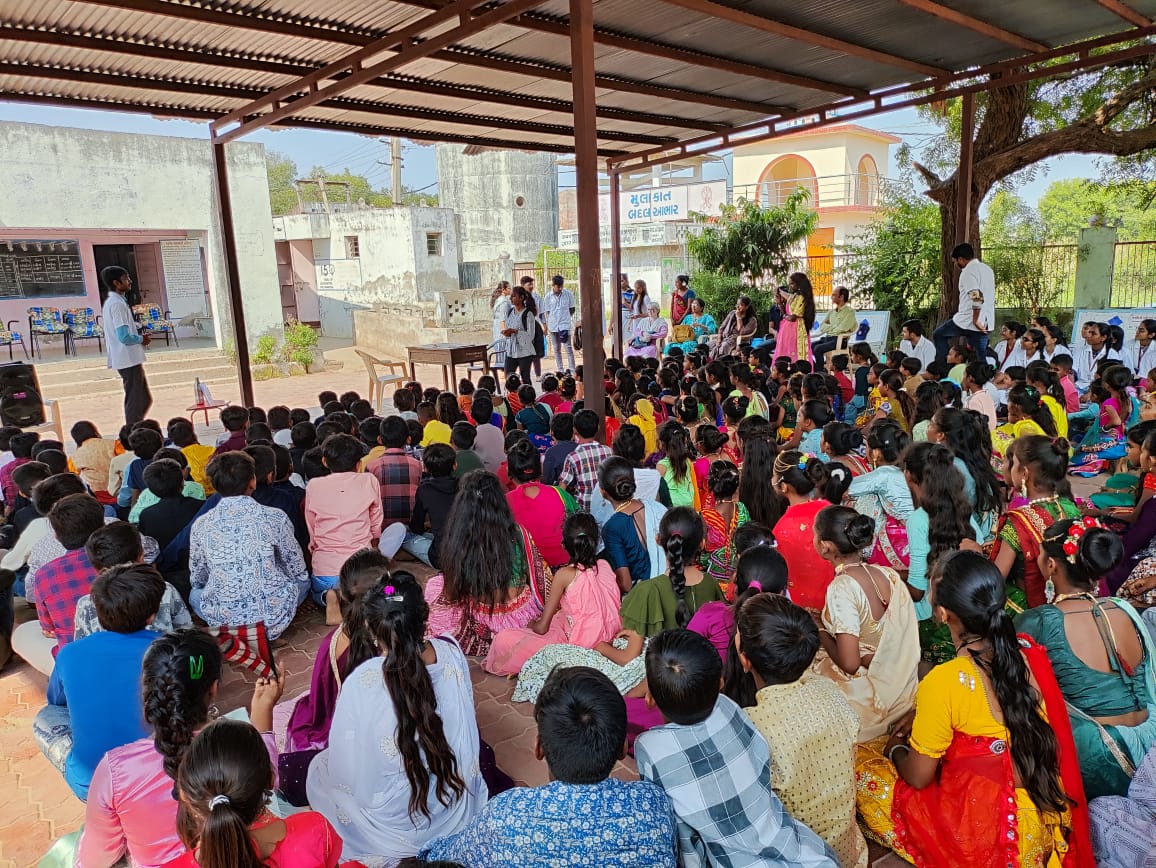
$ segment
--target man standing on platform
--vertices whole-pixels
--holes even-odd
[[[125,268],[118,266],[108,266],[101,271],[101,279],[108,292],[102,311],[103,325],[105,329],[108,367],[117,371],[121,377],[125,393],[124,408],[126,424],[131,425],[143,419],[153,403],[143,366],[145,359],[144,348],[150,344],[150,335],[140,335],[130,306],[123,296],[132,289],[132,280]]]
[[[573,294],[564,288],[564,278],[560,275],[555,275],[552,279],[552,286],[543,303],[543,319],[553,347],[553,352],[558,372],[573,372],[576,367],[572,341],[572,318],[576,308]],[[569,363],[568,367],[563,368],[562,346],[566,348]]]

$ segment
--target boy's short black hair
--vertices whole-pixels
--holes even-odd
[[[582,409],[574,414],[574,428],[578,435],[584,439],[588,439],[596,436],[598,432],[600,421],[599,416],[592,410]]]
[[[939,380],[946,378],[951,368],[945,362],[934,360],[927,365],[927,373],[931,375],[934,379]]]
[[[148,428],[160,434],[162,431],[160,424],[156,419],[147,418],[139,421],[133,424],[132,429],[135,430],[142,428]]]
[[[574,432],[574,417],[571,413],[565,412],[557,413],[552,416],[550,428],[551,434],[556,441],[567,441],[572,439]]]
[[[321,447],[313,447],[305,452],[302,457],[302,470],[304,477],[307,482],[312,479],[327,476],[332,472],[326,467],[323,461],[323,453]]]
[[[21,429],[13,426],[0,427],[0,451],[10,451],[10,446],[11,438],[17,434],[22,433]]]
[[[349,406],[348,411],[358,422],[362,422],[372,416],[374,412],[372,404],[367,400],[358,398]]]
[[[318,405],[324,408],[326,404],[337,401],[338,397],[336,392],[328,390],[318,393]]]
[[[164,447],[155,454],[153,460],[168,459],[175,461],[184,470],[188,468],[188,462],[187,458],[181,450],[173,447]]]
[[[912,356],[906,356],[900,363],[900,368],[911,376],[917,375],[922,370],[922,363],[919,358]]]
[[[316,445],[317,438],[316,429],[312,422],[308,421],[304,421],[294,424],[291,430],[291,442],[295,448],[304,449],[308,449]]]
[[[24,497],[31,498],[32,491],[38,484],[50,478],[53,474],[46,463],[38,461],[30,461],[20,465],[13,470],[12,477],[13,482]]]
[[[392,401],[394,407],[397,412],[408,412],[413,411],[416,402],[414,392],[405,387],[395,390]]]
[[[559,384],[557,376],[549,374],[542,378],[541,385],[543,392],[550,392],[557,391]]]
[[[456,465],[456,453],[452,447],[443,443],[433,443],[423,451],[423,466],[432,478],[444,478],[452,475]]]
[[[98,571],[121,564],[135,563],[140,560],[143,554],[142,538],[138,528],[126,521],[115,521],[106,524],[91,534],[85,546],[90,563]]]
[[[423,418],[428,421],[436,419],[436,409],[433,403],[427,401],[423,401],[417,404],[416,411],[419,421]]]
[[[621,694],[606,675],[590,667],[579,666],[553,669],[539,693],[533,714],[538,728],[538,740],[553,778],[569,784],[595,784],[607,779],[624,750],[627,726],[626,707]]]
[[[50,476],[33,487],[31,499],[36,511],[42,516],[47,516],[55,504],[66,496],[85,493],[85,487],[83,482],[77,475],[70,473],[63,473]]]
[[[40,435],[35,432],[27,432],[21,431],[11,437],[9,447],[13,454],[13,458],[22,458],[26,459],[31,458],[32,449],[40,439]]]
[[[48,514],[49,523],[58,540],[67,550],[72,551],[82,548],[91,534],[104,525],[104,508],[95,498],[88,494],[70,494],[56,502]]]
[[[70,434],[76,445],[79,446],[88,440],[100,437],[95,425],[91,422],[86,420],[82,420],[75,423],[70,430]]]
[[[478,425],[487,424],[491,423],[494,410],[493,400],[489,396],[481,395],[474,398],[471,404],[470,411],[470,415]]]
[[[58,449],[45,449],[37,453],[34,460],[44,464],[49,468],[50,474],[64,473],[68,472],[68,459],[64,452]]]
[[[290,413],[290,409],[284,405],[277,405],[268,409],[267,418],[267,422],[270,428],[274,431],[288,429],[292,425]]]
[[[1058,353],[1052,357],[1051,364],[1062,369],[1070,370],[1073,366],[1074,361],[1072,356],[1067,353]]]
[[[326,416],[325,422],[335,425],[340,432],[346,434],[352,434],[355,428],[356,420],[352,415],[347,412],[342,411],[330,414]]]
[[[187,420],[182,419],[173,422],[168,429],[168,435],[169,439],[175,447],[182,448],[197,443],[197,438],[193,424]]]
[[[290,412],[290,428],[302,422],[312,422],[312,416],[309,411],[303,408],[293,408]]]
[[[361,397],[357,391],[353,390],[348,390],[340,395],[338,399],[339,401],[347,411],[351,408],[352,404],[361,399]]]
[[[665,718],[676,724],[691,725],[705,720],[714,708],[719,693],[722,670],[722,661],[716,649],[704,636],[686,629],[674,629],[664,631],[652,639],[646,650],[646,667],[648,692]]]
[[[423,427],[421,423],[416,420],[405,420],[409,434],[409,443],[415,447],[419,445],[424,435]]]
[[[453,447],[459,450],[468,450],[473,448],[476,440],[476,428],[468,422],[464,421],[459,421],[452,426],[450,440]]]
[[[340,433],[348,433],[343,431],[339,425],[332,421],[326,420],[315,426],[316,444],[322,446],[327,438]]]
[[[362,442],[371,446],[376,445],[380,436],[381,418],[374,416],[370,416],[359,423],[358,430],[358,435]]]
[[[39,454],[44,451],[51,450],[64,451],[64,446],[61,441],[53,439],[40,439],[33,445],[30,456],[33,460],[37,460]]]
[[[245,432],[245,439],[247,444],[262,442],[272,442],[272,430],[268,424],[264,422],[251,422]]]
[[[144,469],[143,480],[149,491],[161,499],[181,496],[184,484],[184,470],[177,461],[169,458],[163,458],[152,462]]]
[[[291,475],[293,471],[292,458],[290,451],[285,447],[277,443],[270,447],[273,451],[275,460],[274,481],[279,481],[288,479]]]
[[[255,406],[247,408],[248,416],[250,424],[267,424],[267,415],[264,409]]]
[[[227,431],[234,433],[241,431],[249,424],[249,413],[246,408],[236,405],[229,405],[221,410],[219,416],[221,422]]]
[[[254,460],[247,452],[229,451],[214,456],[207,464],[206,473],[215,491],[223,497],[237,496],[247,494],[250,483],[257,478]]]
[[[342,413],[346,412],[346,408],[344,404],[336,399],[323,405],[322,410],[323,415],[327,417],[334,413]]]
[[[739,629],[743,637],[749,636],[757,641],[743,644],[742,652],[768,684],[791,684],[798,680],[810,667],[820,647],[818,627],[810,614],[783,596],[773,593],[763,593],[755,596],[743,604],[740,614],[741,623]]]
[[[139,459],[151,460],[163,445],[163,439],[161,435],[149,428],[137,428],[130,436],[130,448]]]
[[[473,395],[475,391],[475,387],[471,380],[464,378],[458,382],[458,395],[463,396],[468,396]]]
[[[119,633],[132,633],[145,629],[151,620],[158,612],[165,590],[165,582],[160,573],[154,566],[145,564],[131,564],[114,566],[102,572],[91,585],[90,595],[101,627],[107,631]]]
[[[402,449],[406,446],[409,439],[409,429],[405,419],[397,415],[390,415],[381,421],[379,439],[382,445],[388,449]]]
[[[356,470],[358,464],[365,455],[365,451],[362,443],[351,435],[345,434],[337,434],[328,438],[322,447],[323,457],[327,466],[331,473],[351,472]]]
[[[265,445],[253,445],[245,447],[245,451],[253,460],[255,477],[258,485],[266,483],[275,472],[276,462],[271,446]]]

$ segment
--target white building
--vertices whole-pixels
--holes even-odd
[[[126,266],[145,301],[172,312],[173,319],[198,320],[202,330],[222,343],[231,331],[227,283],[209,141],[196,139],[125,134],[17,123],[0,123],[0,173],[5,178],[0,204],[0,320],[27,335],[27,307],[101,308],[99,269],[112,264]],[[229,171],[246,326],[250,341],[281,328],[264,146],[240,141],[228,148]],[[180,329],[182,336],[194,333],[192,324]]]

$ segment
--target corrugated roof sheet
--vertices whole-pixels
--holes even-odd
[[[773,26],[718,17],[719,5],[699,0],[594,0],[599,147],[605,153],[635,152],[789,112],[826,106],[848,94],[925,81],[910,62],[954,72],[1025,56],[1025,48],[944,19],[902,0],[725,0],[726,7],[850,44],[841,47],[774,32]],[[412,25],[452,0],[156,0],[8,0],[0,6],[0,98],[111,107],[203,119],[228,113],[393,31]],[[572,147],[569,0],[546,0],[529,13],[462,38],[443,49],[281,122],[282,126],[330,127],[371,134],[384,133],[564,150]],[[1051,48],[1129,29],[1131,24],[1094,0],[950,0],[951,9]],[[1128,0],[1129,7],[1150,20],[1156,17],[1156,0]],[[426,38],[459,25],[453,18],[422,35]],[[474,14],[501,7],[508,0],[495,0]]]

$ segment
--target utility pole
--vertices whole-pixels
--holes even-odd
[[[391,170],[392,192],[392,202],[395,207],[401,206],[403,196],[402,173],[402,139],[395,135],[391,140]]]

